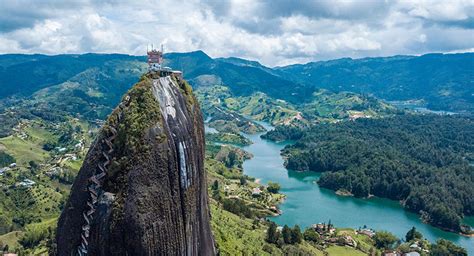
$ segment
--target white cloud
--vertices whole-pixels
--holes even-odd
[[[463,0],[461,1],[436,1],[424,0],[417,2],[413,1],[413,2],[410,1],[402,2],[403,6],[410,9],[408,12],[410,15],[422,17],[426,19],[430,19],[438,21],[455,21],[467,19],[472,16],[473,6],[473,2],[468,0],[468,1]]]
[[[202,50],[214,57],[234,56],[256,60],[271,66],[325,59],[348,57],[382,56],[400,54],[419,54],[429,52],[451,52],[474,48],[474,2],[461,0],[445,2],[428,0],[412,1],[377,1],[373,0],[332,2],[318,1],[305,1],[295,2],[287,0],[265,1],[236,0],[220,1],[212,0],[205,2],[194,1],[149,0],[137,2],[130,0],[111,0],[98,2],[90,0],[63,1],[55,0],[36,1],[32,0],[4,0],[5,4],[0,7],[0,23],[7,25],[0,26],[0,53],[45,53],[49,54],[95,52],[113,52],[143,55],[148,43],[164,43],[167,51],[185,51]]]

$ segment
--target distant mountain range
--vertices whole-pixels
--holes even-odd
[[[450,54],[429,54],[421,56],[400,56],[376,58],[352,59],[348,58],[271,68],[254,61],[236,58],[212,58],[200,51],[185,53],[170,53],[165,55],[167,65],[175,69],[183,70],[185,76],[195,87],[222,84],[228,86],[235,95],[249,95],[259,90],[275,98],[284,99],[294,103],[307,101],[314,90],[322,88],[336,92],[347,91],[372,95],[387,100],[418,100],[430,109],[472,113],[474,109],[474,53]],[[101,94],[108,105],[112,106],[118,102],[120,97],[146,69],[145,57],[113,54],[57,55],[53,56],[37,55],[6,54],[0,56],[0,99],[14,95],[30,96],[42,89],[54,86],[65,87],[64,82],[76,82],[76,95],[80,90],[91,98]]]
[[[386,100],[401,100],[420,99],[425,101],[428,108],[439,110],[466,111],[472,112],[474,108],[474,53],[464,53],[462,54],[429,54],[421,56],[398,56],[382,58],[367,58],[354,60],[349,58],[330,61],[308,63],[303,65],[294,65],[278,68],[278,70],[285,72],[291,80],[312,87],[329,89],[335,91],[348,91],[371,94]]]

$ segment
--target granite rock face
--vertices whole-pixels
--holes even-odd
[[[147,74],[123,97],[122,101],[109,117],[91,147],[80,171],[72,187],[70,197],[59,219],[56,239],[57,255],[216,255],[215,246],[210,227],[206,179],[204,168],[204,129],[200,108],[192,93],[190,86],[183,80],[171,76],[163,77]]]

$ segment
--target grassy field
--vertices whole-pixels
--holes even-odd
[[[28,235],[33,237],[38,236],[43,233],[48,232],[48,229],[55,229],[57,221],[57,216],[38,223],[34,223],[26,225],[24,231],[14,231],[0,236],[0,242],[3,246],[8,245],[10,253],[17,250],[15,249],[21,248],[19,241],[23,236]],[[47,255],[48,251],[46,246],[44,243],[40,243],[38,246],[31,250],[21,251],[25,254],[22,255]]]
[[[291,253],[296,251],[303,254],[300,255],[312,255],[323,256],[324,253],[305,241],[297,245],[284,245],[280,248],[273,244],[267,243],[265,240],[267,226],[263,224],[255,223],[250,219],[243,218],[224,210],[216,205],[216,202],[211,202],[211,226],[221,255],[291,255]]]
[[[38,125],[34,125],[26,128],[24,130],[29,136],[29,140],[30,140],[35,143],[41,145],[49,141],[57,140],[57,136],[54,135],[50,132],[43,128],[36,126]]]
[[[264,242],[265,236],[265,226],[253,226],[251,220],[243,218],[219,208],[215,205],[211,205],[211,214],[212,218],[211,223],[214,235],[220,251],[224,255],[242,255],[244,251],[250,255],[271,255],[267,252],[262,250],[265,245],[273,250],[277,250],[276,246]]]
[[[330,245],[326,250],[329,255],[330,256],[365,256],[368,255],[364,253],[353,248],[344,246]]]
[[[348,235],[350,236],[357,242],[359,249],[365,252],[369,252],[370,249],[374,247],[372,239],[371,240],[368,236],[360,234],[356,234],[354,230],[352,229],[337,229],[337,235],[339,236]]]
[[[0,244],[4,245],[2,246],[8,245],[10,251],[12,251],[19,246],[18,241],[21,236],[24,233],[21,231],[15,231],[2,235],[0,235]]]
[[[0,138],[0,143],[5,147],[5,151],[16,159],[18,166],[27,166],[29,161],[41,162],[49,157],[49,153],[43,150],[40,144],[34,141],[28,139],[24,140],[18,137],[14,136],[7,136],[9,137]]]
[[[49,158],[50,156],[49,152],[43,150],[42,146],[47,142],[57,140],[57,136],[43,127],[43,124],[38,121],[32,121],[22,126],[21,131],[7,137],[0,138],[0,148],[15,158],[18,165],[24,167],[28,166],[28,161],[42,162]],[[25,137],[20,138],[20,135],[27,135]]]
[[[75,161],[71,160],[67,160],[69,161],[65,161],[62,166],[68,168],[69,168],[75,171],[79,171],[79,170],[82,165],[82,160],[77,160]]]

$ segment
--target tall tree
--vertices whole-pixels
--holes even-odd
[[[405,239],[408,243],[409,242],[415,239],[421,239],[423,237],[421,233],[417,231],[415,227],[412,227],[407,233],[405,237]]]
[[[289,244],[291,244],[292,240],[292,232],[290,228],[286,225],[285,225],[282,230],[282,234],[284,243]]]
[[[398,238],[396,237],[391,233],[386,231],[378,231],[373,237],[374,241],[377,248],[385,249],[389,249],[393,247],[393,245],[397,242]]]
[[[274,243],[274,244],[278,241],[279,235],[279,233],[277,231],[277,225],[273,222],[271,222],[270,225],[267,230],[267,234],[266,241],[270,243]]]
[[[297,243],[301,243],[302,239],[302,235],[301,230],[299,226],[300,225],[295,225],[293,229],[292,228],[291,237],[291,243],[293,244]]]

